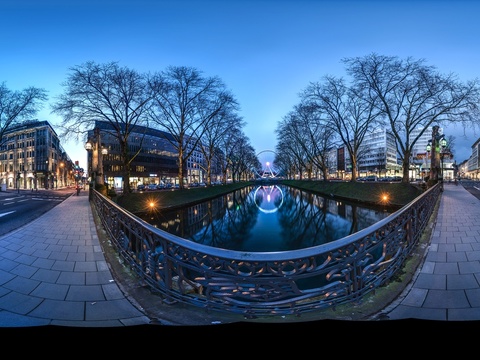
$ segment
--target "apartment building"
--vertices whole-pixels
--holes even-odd
[[[34,190],[40,188],[56,188],[74,185],[75,181],[73,170],[75,165],[64,150],[56,133],[48,121],[31,120],[10,128],[1,140],[0,147],[0,190],[15,189],[29,189]]]

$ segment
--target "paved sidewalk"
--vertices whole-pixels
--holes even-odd
[[[424,262],[417,271],[412,283],[408,286],[400,297],[390,306],[383,311],[384,318],[393,320],[404,319],[463,321],[480,320],[480,200],[469,192],[462,185],[456,186],[448,183],[444,188],[434,229]]]
[[[49,325],[76,327],[114,327],[149,324],[150,320],[134,302],[126,297],[114,279],[101,249],[94,222],[87,191],[82,191],[80,196],[71,196],[32,222],[12,232],[0,237],[0,327],[27,327]],[[0,192],[1,196],[17,196],[11,193]]]

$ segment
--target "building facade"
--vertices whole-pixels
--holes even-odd
[[[173,186],[179,184],[178,151],[174,145],[175,141],[172,135],[163,131],[141,126],[135,126],[128,136],[128,152],[131,156],[137,153],[130,165],[130,189],[136,189],[140,186],[145,187],[156,185]],[[102,158],[104,181],[110,188],[123,189],[123,162],[120,145],[116,136],[113,135],[113,129],[110,123],[96,120],[94,129],[88,130],[88,138],[95,138],[95,128],[100,132],[101,146],[106,149],[106,154]],[[199,149],[194,150],[183,166],[184,180],[186,184],[204,182],[205,172],[203,154]],[[94,163],[93,152],[88,152],[87,161],[90,167]],[[90,177],[93,169],[89,168],[88,173]]]
[[[364,140],[358,151],[357,168],[357,176],[360,177],[368,176],[385,177],[398,175],[399,171],[401,170],[401,166],[398,162],[395,139],[393,134],[389,131],[385,129],[378,129],[365,135]],[[352,166],[350,157],[346,147],[342,146],[328,153],[329,163],[336,164],[329,169],[329,177],[344,180],[351,180]]]
[[[60,187],[73,186],[75,182],[74,171],[75,165],[64,150],[56,133],[48,121],[31,120],[13,127],[6,132],[0,143],[0,185],[2,190],[11,189],[29,189],[34,190],[40,188],[52,189]]]
[[[394,135],[386,129],[377,129],[372,132],[365,135],[364,140],[359,150],[358,171],[360,176],[376,175],[378,177],[394,176],[399,174],[401,167],[398,162],[396,143]]]
[[[478,139],[471,147],[472,151],[471,155],[467,161],[467,165],[465,171],[462,173],[463,177],[471,179],[480,180],[480,139]]]

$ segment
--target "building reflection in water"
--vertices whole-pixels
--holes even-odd
[[[177,210],[161,210],[153,214],[145,214],[140,217],[158,228],[198,243],[214,247],[240,251],[262,252],[286,251],[312,247],[337,240],[367,227],[390,215],[393,210],[388,210],[383,207],[371,207],[340,201],[281,185],[250,186],[206,202]]]

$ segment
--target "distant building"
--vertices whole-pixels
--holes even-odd
[[[373,174],[379,177],[393,176],[397,175],[401,169],[401,165],[399,165],[398,161],[395,137],[392,132],[386,129],[376,129],[375,131],[366,134],[363,142],[359,150],[358,168],[359,174]]]
[[[172,135],[163,131],[141,126],[135,126],[128,137],[128,150],[130,155],[137,153],[130,166],[130,188],[135,189],[140,185],[146,186],[155,184],[172,185],[178,184],[178,151],[171,143],[175,141]],[[123,161],[119,142],[117,138],[112,135],[112,126],[109,122],[101,121],[96,121],[94,126],[99,129],[102,146],[106,148],[108,152],[103,158],[103,173],[105,177],[104,181],[110,187],[123,188]],[[185,182],[190,183],[204,182],[205,172],[202,151],[194,150],[192,155],[184,164],[184,170]],[[87,164],[92,165],[92,153],[88,152]],[[88,131],[88,138],[94,138],[94,128]],[[89,169],[89,177],[93,169]]]
[[[4,189],[24,189],[55,188],[68,186],[74,184],[73,171],[74,165],[62,147],[56,133],[48,121],[31,120],[8,129],[0,141],[0,186]]]
[[[398,162],[395,138],[393,134],[386,129],[378,129],[365,135],[362,145],[359,147],[357,165],[357,173],[358,177],[374,175],[378,177],[397,176],[402,167]],[[346,148],[343,146],[336,149],[336,153],[337,161],[331,161],[336,164],[335,169],[336,178],[347,180],[351,178],[352,166],[350,156]]]
[[[465,177],[476,180],[480,179],[480,139],[478,139],[472,146],[472,152],[467,162],[466,172],[463,173]]]

